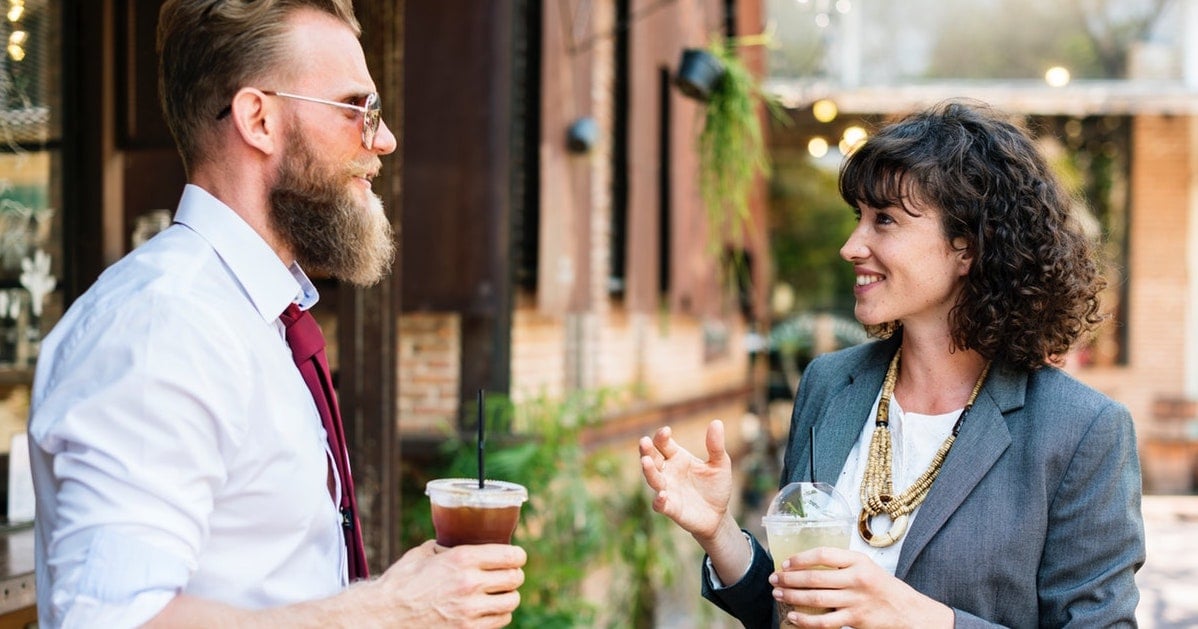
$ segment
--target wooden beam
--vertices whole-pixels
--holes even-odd
[[[343,285],[338,290],[339,396],[353,468],[368,559],[373,575],[381,572],[403,553],[400,534],[401,496],[400,444],[397,434],[396,401],[398,397],[397,328],[402,270],[397,260],[391,276],[373,287],[359,288]],[[403,75],[402,70],[403,0],[356,1],[356,14],[363,27],[362,44],[382,102],[384,120],[397,137],[401,138]],[[384,168],[374,183],[375,192],[383,198],[385,210],[398,237],[401,201],[400,174],[402,166],[399,152],[384,158]]]

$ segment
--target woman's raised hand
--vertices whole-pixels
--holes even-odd
[[[673,438],[670,427],[659,428],[652,437],[642,437],[639,443],[642,470],[647,483],[656,493],[653,503],[654,510],[670,518],[702,543],[715,537],[721,525],[725,524],[732,490],[731,460],[725,448],[724,424],[716,419],[708,427],[706,434],[707,461],[701,460],[679,445]]]

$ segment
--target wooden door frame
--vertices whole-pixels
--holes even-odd
[[[338,304],[339,383],[338,390],[355,479],[368,558],[372,573],[379,574],[401,555],[402,471],[397,411],[398,385],[397,320],[400,304],[402,270],[398,255],[391,275],[373,287],[363,288],[341,285]],[[361,41],[382,102],[384,120],[396,137],[401,138],[403,75],[402,68],[403,0],[356,0],[356,13],[363,30]],[[402,150],[383,158],[383,169],[373,186],[384,202],[384,208],[398,239],[400,228]]]

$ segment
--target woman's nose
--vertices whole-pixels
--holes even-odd
[[[859,227],[853,230],[842,246],[839,251],[841,257],[847,261],[851,261],[863,258],[868,255],[868,250],[861,235],[859,233]]]

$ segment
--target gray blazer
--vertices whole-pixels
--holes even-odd
[[[1141,479],[1132,418],[1125,407],[1052,367],[1031,372],[995,365],[926,499],[905,537],[895,575],[921,592],[954,608],[957,627],[1134,627],[1139,594],[1133,576],[1146,558],[1140,505]],[[810,480],[811,432],[814,427],[814,465],[816,480],[834,483],[872,408],[897,342],[897,337],[820,356],[805,371],[794,406],[782,482]],[[776,627],[768,577],[773,571],[772,558],[754,538],[754,562],[739,583],[713,590],[705,566],[702,581],[703,595],[750,627]]]

